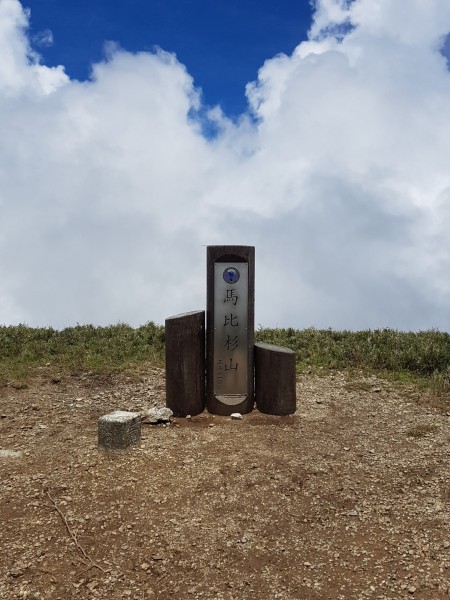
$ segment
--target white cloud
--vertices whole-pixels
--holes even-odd
[[[40,31],[34,35],[32,39],[33,45],[40,47],[49,47],[53,45],[54,39],[52,31],[47,29]]]
[[[450,237],[450,76],[445,58],[438,51],[450,27],[448,0],[414,0],[407,4],[392,0],[318,1],[309,40],[302,42],[291,56],[280,55],[267,61],[247,91],[252,114],[232,124],[216,106],[208,115],[221,132],[215,140],[205,139],[201,127],[201,98],[184,66],[166,52],[132,54],[110,47],[106,61],[95,66],[90,82],[70,81],[63,68],[49,69],[32,51],[26,35],[27,16],[17,0],[0,0],[0,254],[0,322],[63,326],[77,322],[110,323],[120,320],[136,324],[205,306],[205,244],[255,244],[257,261],[256,321],[265,325],[352,328],[392,326],[407,329],[435,327],[450,330]]]
[[[26,35],[26,29],[28,22],[28,13],[23,9],[18,0],[0,0],[0,54],[1,58],[0,71],[0,103],[2,98],[10,98],[19,93],[26,95],[48,95],[69,81],[62,67],[49,68],[39,64],[39,56],[31,48]]]

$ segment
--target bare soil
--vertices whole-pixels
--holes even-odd
[[[91,375],[52,377],[46,370],[23,390],[20,385],[0,388],[0,466],[2,474],[0,497],[1,541],[0,570],[0,599],[202,599],[206,600],[259,599],[448,599],[450,595],[450,529],[449,414],[443,403],[434,405],[412,387],[361,375],[300,376],[298,380],[298,411],[291,417],[271,417],[255,411],[238,421],[205,413],[189,420],[177,419],[168,426],[142,425],[142,445],[123,452],[108,452],[97,449],[97,418],[113,410],[139,410],[164,405],[164,371],[150,366],[143,373],[102,379]]]

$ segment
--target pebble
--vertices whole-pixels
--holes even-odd
[[[10,570],[9,573],[10,577],[15,578],[17,578],[24,574],[23,573],[22,569],[21,569],[17,567]]]
[[[446,541],[443,543],[443,547],[446,549],[450,548],[450,542],[448,541]]]
[[[0,450],[0,457],[5,458],[18,458],[22,456],[22,451],[17,450],[1,449]]]
[[[319,398],[318,398],[315,400],[316,404],[323,404],[323,400]]]
[[[231,416],[231,419],[236,420],[242,420],[242,418],[243,418],[241,413],[233,413],[229,416]]]
[[[415,586],[411,586],[408,588],[408,592],[411,594],[414,594],[416,592],[416,588]]]
[[[98,582],[94,580],[94,581],[89,582],[86,586],[91,592],[97,587],[98,587]]]
[[[173,412],[169,408],[165,407],[154,407],[143,411],[142,415],[143,415],[144,419],[152,424],[161,423],[165,423],[170,422],[171,416],[172,418]]]

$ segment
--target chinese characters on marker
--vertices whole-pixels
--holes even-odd
[[[230,328],[239,327],[238,316],[231,312],[225,315],[224,320],[224,328],[226,328],[226,337],[224,345],[224,348],[232,354],[239,346],[239,341],[238,337]],[[235,306],[237,305],[239,298],[235,288],[230,288],[225,290],[225,294],[224,302],[228,302]],[[224,363],[224,372],[238,370],[238,363],[233,360],[233,356],[230,356],[228,361]],[[224,279],[228,284],[236,282],[236,272],[229,269],[224,273]]]
[[[236,349],[239,345],[238,340],[238,336],[230,337],[232,336],[228,335],[225,341],[224,346],[227,350],[232,351]]]
[[[232,327],[238,327],[238,325],[239,325],[237,316],[232,313],[228,314],[230,315],[225,315],[225,319],[224,326],[225,328],[228,324],[229,325]]]
[[[224,301],[227,302],[231,302],[235,307],[236,305],[238,300],[238,296],[236,294],[236,290],[234,289],[227,289],[226,292],[226,297]]]
[[[234,264],[216,262],[214,272],[214,361],[215,365],[214,386],[215,394],[223,396],[238,396],[247,394],[247,380],[248,346],[247,340],[248,324],[248,266],[245,262]]]

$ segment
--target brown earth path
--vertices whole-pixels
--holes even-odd
[[[413,387],[361,375],[299,376],[297,413],[292,417],[268,417],[255,411],[240,421],[204,414],[189,420],[178,419],[168,427],[143,425],[141,446],[126,452],[108,453],[97,449],[97,417],[113,410],[140,410],[164,403],[163,370],[150,367],[144,374],[99,379],[90,374],[52,379],[44,370],[26,389],[0,388],[0,516],[1,522],[0,599],[178,599],[229,600],[233,599],[336,600],[405,598],[435,600],[450,599],[450,520],[449,415],[443,406],[420,403],[422,397]]]

